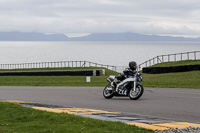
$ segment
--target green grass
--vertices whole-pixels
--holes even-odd
[[[174,88],[199,88],[200,90],[200,71],[192,71],[188,72],[173,73],[161,74],[142,74],[144,81],[142,84],[146,87],[157,87]]]
[[[199,88],[200,90],[200,71],[192,71],[188,72],[181,72],[175,73],[157,74],[143,74],[143,76],[144,80],[143,85],[147,87],[158,87],[175,88]],[[187,60],[183,61],[171,62],[161,63],[157,64],[150,67],[165,67],[174,66],[191,65],[198,65],[200,64],[200,60]]]
[[[86,77],[84,76],[1,76],[0,79],[0,86],[104,86],[108,83],[107,82],[106,80],[107,76],[92,76],[91,78],[91,82],[86,83]]]
[[[200,64],[200,60],[187,60],[183,61],[171,62],[166,62],[157,64],[150,67],[162,67],[175,66],[189,65],[199,65]]]
[[[105,69],[105,76],[91,76],[91,82],[86,83],[86,76],[0,76],[0,86],[104,86],[108,83],[107,80],[106,80],[109,75],[118,75],[118,73],[108,69],[103,68]],[[39,70],[72,70],[91,69],[103,69],[101,68],[91,67],[89,68],[59,68],[53,69],[55,68],[43,69],[28,69],[22,71]],[[15,71],[20,71],[18,70],[12,70]]]
[[[86,77],[84,76],[0,76],[0,86],[105,86],[108,84],[107,80],[106,80],[109,75],[118,75],[118,73],[107,69],[104,70],[106,71],[105,76],[91,76],[91,82],[87,83],[86,81]],[[154,87],[175,88],[199,88],[200,90],[200,71],[193,71],[189,72],[174,73],[162,74],[144,74],[142,75],[144,82],[141,83],[146,87]],[[72,68],[67,68],[62,69],[60,68],[55,69],[58,70],[71,70]],[[103,69],[101,68],[85,68],[87,69]],[[54,68],[52,69],[39,69],[40,70],[54,70]],[[73,69],[73,70],[77,70],[77,68],[73,68]],[[78,68],[79,70],[84,68]],[[38,70],[38,69],[34,69],[34,70]]]
[[[59,113],[61,114],[48,112],[43,111],[35,110],[31,108],[23,107],[19,105],[10,103],[4,103],[0,102],[0,132],[3,133],[150,133],[155,131],[140,128],[133,126],[128,125],[118,122],[113,122],[97,120],[73,115],[71,115],[64,113]]]

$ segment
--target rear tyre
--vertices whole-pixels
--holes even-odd
[[[130,92],[129,93],[129,97],[131,100],[135,100],[139,99],[142,95],[144,90],[143,86],[140,84],[139,83],[136,87],[136,89],[134,92],[134,88],[131,88]]]
[[[114,92],[115,88],[112,86],[110,85],[112,84],[108,84],[104,89],[103,91],[103,95],[106,99],[110,99],[114,96]]]

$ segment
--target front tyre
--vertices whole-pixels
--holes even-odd
[[[130,92],[129,93],[129,97],[131,100],[135,100],[139,99],[142,95],[144,90],[143,86],[140,84],[139,83],[136,87],[136,89],[134,92],[134,88],[131,88]]]
[[[104,89],[103,91],[103,95],[106,99],[110,99],[114,96],[114,92],[115,88],[112,86],[110,85],[112,84],[108,84]]]

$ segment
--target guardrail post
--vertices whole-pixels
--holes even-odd
[[[85,67],[85,62],[84,60],[82,67]]]
[[[141,68],[141,67],[139,64],[138,66],[139,72]]]
[[[158,56],[157,57],[157,63],[159,63]]]
[[[194,51],[194,60],[196,60],[196,51]]]
[[[181,62],[182,60],[182,52],[181,54]]]
[[[170,62],[170,55],[168,55],[168,62]]]
[[[176,54],[174,54],[174,61],[176,61]]]
[[[155,63],[154,59],[156,58],[153,58],[153,66]]]

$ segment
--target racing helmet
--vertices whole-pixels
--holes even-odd
[[[136,70],[137,66],[137,63],[135,61],[131,61],[130,63],[129,61],[129,68],[132,70]]]

